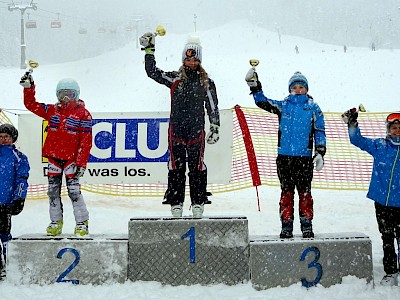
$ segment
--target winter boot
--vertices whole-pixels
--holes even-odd
[[[314,238],[314,234],[313,231],[306,231],[302,233],[302,237],[305,238]]]
[[[60,221],[54,221],[50,223],[46,230],[48,236],[56,236],[61,234],[62,233],[63,225],[63,220],[58,220]]]
[[[180,169],[176,170],[170,170],[168,173],[168,186],[163,198],[162,204],[167,205],[176,205],[176,203],[183,203],[185,198],[186,175],[185,170],[186,169]]]
[[[312,221],[308,220],[301,220],[301,225],[302,237],[305,238],[314,238],[314,235],[312,227]]]
[[[380,282],[381,285],[386,286],[397,286],[398,282],[398,273],[394,273],[396,274],[386,274],[382,279]]]
[[[78,222],[75,227],[74,234],[80,236],[84,236],[88,234],[89,233],[88,226],[88,220],[87,220],[83,222]]]
[[[4,280],[6,277],[6,270],[5,265],[4,267],[0,269],[0,281]]]
[[[2,281],[5,277],[6,276],[5,269],[5,262],[3,262],[3,255],[1,253],[2,252],[1,245],[1,241],[0,243],[0,281]]]
[[[183,204],[180,204],[176,205],[171,205],[171,213],[174,218],[178,218],[182,217],[183,211]]]
[[[194,204],[192,207],[193,218],[202,218],[204,210],[204,204]]]
[[[286,222],[283,221],[282,224],[282,229],[280,234],[280,238],[282,239],[289,238],[293,238],[293,223],[292,221]]]

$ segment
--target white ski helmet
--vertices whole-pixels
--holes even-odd
[[[76,93],[74,101],[75,100],[79,100],[80,88],[78,84],[74,79],[70,78],[64,78],[59,81],[56,88],[56,95],[58,99],[60,91],[61,90],[74,90]]]

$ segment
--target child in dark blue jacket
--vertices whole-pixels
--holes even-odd
[[[257,106],[267,111],[278,115],[279,122],[278,137],[278,155],[276,160],[278,177],[281,185],[280,212],[282,227],[280,238],[293,238],[294,196],[296,187],[299,197],[299,210],[301,230],[303,238],[314,238],[314,233],[312,227],[313,213],[313,199],[311,193],[311,186],[314,164],[317,171],[322,170],[324,162],[323,158],[326,152],[326,141],[324,117],[319,106],[308,93],[308,82],[305,76],[298,71],[291,77],[288,84],[289,96],[282,100],[273,100],[266,97],[262,90],[262,86],[253,67],[248,72],[245,79],[250,89]]]
[[[376,218],[383,243],[383,262],[384,270],[386,274],[381,281],[381,285],[397,285],[399,268],[398,263],[400,256],[396,256],[395,244],[394,242],[397,238],[398,252],[400,247],[400,113],[393,113],[388,115],[386,119],[386,138],[371,139],[362,136],[357,120],[358,115],[357,110],[354,108],[345,112],[342,116],[344,122],[348,124],[348,132],[351,143],[361,149],[373,156],[374,160],[369,189],[367,197],[376,202],[375,203]]]
[[[27,193],[29,172],[30,168],[28,160],[25,154],[21,153],[14,145],[18,137],[18,131],[12,124],[1,124],[0,129],[0,209],[0,280],[5,276],[6,246],[8,241],[12,239],[11,230],[11,215],[18,215],[23,209],[25,200]]]

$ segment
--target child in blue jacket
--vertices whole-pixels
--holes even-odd
[[[397,239],[398,249],[400,246],[400,113],[393,113],[388,115],[386,119],[386,138],[371,139],[362,136],[357,120],[358,114],[355,108],[345,112],[342,116],[344,122],[348,124],[348,132],[351,143],[361,149],[373,156],[374,160],[369,189],[366,196],[375,202],[375,212],[379,230],[383,243],[383,262],[384,270],[386,274],[381,281],[381,285],[397,285],[399,268],[398,263],[399,258],[396,253],[394,240]]]
[[[29,172],[30,168],[28,160],[25,154],[21,153],[14,145],[18,137],[18,131],[12,124],[1,124],[0,129],[0,214],[0,281],[5,275],[6,247],[8,241],[12,239],[11,230],[11,215],[18,215],[23,209],[25,200],[27,193]]]
[[[323,158],[326,152],[326,141],[324,117],[319,106],[308,93],[308,82],[305,76],[297,71],[290,79],[288,84],[289,96],[282,100],[273,100],[266,97],[262,90],[262,86],[253,67],[248,72],[245,79],[250,89],[257,106],[267,111],[278,115],[279,122],[278,137],[278,155],[276,160],[278,176],[281,188],[280,207],[280,217],[282,226],[280,238],[293,238],[294,196],[296,187],[299,197],[299,208],[300,224],[303,238],[314,238],[312,223],[314,213],[313,206],[313,199],[311,193],[311,186],[314,164],[317,171],[322,170],[324,162]]]

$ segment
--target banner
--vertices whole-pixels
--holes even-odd
[[[85,174],[79,182],[85,184],[167,184],[168,138],[169,112],[157,112],[137,113],[115,112],[113,113],[93,113],[93,145]],[[18,145],[20,150],[28,156],[31,168],[29,180],[30,184],[47,184],[47,160],[41,156],[42,145],[46,136],[45,130],[47,122],[33,114],[21,114],[18,119],[19,134]],[[220,132],[220,140],[214,145],[205,144],[205,161],[208,171],[208,183],[227,184],[231,179],[232,155],[232,110],[220,110],[221,125]],[[208,119],[204,130],[208,133],[209,126]]]

